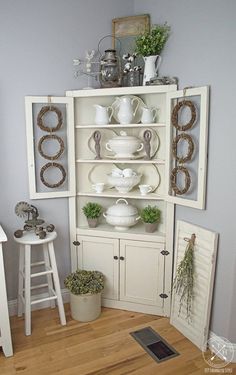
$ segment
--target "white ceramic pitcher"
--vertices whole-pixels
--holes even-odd
[[[124,96],[120,97],[117,97],[116,100],[117,104],[119,107],[117,114],[117,117],[120,124],[130,124],[135,116],[140,102],[139,102],[138,98],[129,96]],[[136,106],[135,104],[136,101]]]
[[[110,106],[106,107],[96,104],[94,104],[95,110],[96,108],[95,119],[95,123],[98,125],[105,125],[110,123],[113,113],[113,108]]]
[[[143,85],[146,85],[146,82],[150,80],[152,78],[157,77],[157,75],[158,69],[161,63],[161,59],[162,60],[160,55],[153,55],[149,56],[143,57],[145,63],[144,70]]]
[[[157,115],[157,109],[153,107],[150,108],[146,107],[142,107],[141,123],[145,124],[152,123],[153,123]]]

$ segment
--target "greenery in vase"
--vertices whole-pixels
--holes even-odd
[[[170,33],[170,26],[168,26],[166,22],[165,24],[161,25],[153,25],[150,32],[146,32],[145,34],[139,35],[136,39],[136,43],[135,52],[139,55],[144,56],[159,55],[163,49],[169,37]]]
[[[148,206],[141,210],[140,212],[140,216],[143,222],[146,223],[155,223],[160,221],[161,216],[161,212],[158,208],[157,206],[152,206],[148,205]]]
[[[97,271],[77,270],[76,271],[68,275],[65,280],[64,283],[66,287],[72,294],[76,295],[87,294],[87,293],[94,294],[100,293],[104,288],[104,276],[101,272]]]
[[[183,305],[187,306],[186,307],[186,317],[189,322],[191,320],[192,304],[193,297],[194,277],[194,249],[195,235],[192,235],[191,239],[188,240],[188,242],[183,259],[180,262],[178,266],[176,271],[176,275],[173,284],[173,288],[180,297],[179,314],[180,314]]]
[[[99,218],[102,212],[102,206],[96,203],[92,202],[88,202],[82,209],[85,216],[89,219],[94,219]]]

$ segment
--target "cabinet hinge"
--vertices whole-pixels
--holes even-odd
[[[159,296],[164,299],[169,297],[168,296],[168,295],[164,293],[161,293]]]
[[[169,252],[167,250],[163,250],[162,249],[161,254],[165,256],[169,255]]]
[[[75,246],[79,246],[80,244],[80,242],[78,241],[73,241],[73,243]]]

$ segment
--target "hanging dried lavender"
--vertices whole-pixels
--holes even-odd
[[[183,304],[186,306],[186,317],[188,321],[191,321],[192,305],[193,298],[194,276],[194,252],[195,238],[196,238],[195,234],[191,234],[191,239],[184,239],[188,242],[183,259],[180,262],[177,268],[176,273],[175,280],[174,278],[173,288],[180,297],[179,314],[180,314]]]

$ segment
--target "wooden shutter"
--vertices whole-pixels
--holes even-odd
[[[184,238],[190,238],[194,232],[196,236],[194,251],[194,265],[195,269],[194,274],[194,282],[192,314],[192,319],[189,323],[186,317],[186,310],[184,304],[179,314],[179,300],[180,298],[173,289],[172,296],[172,302],[170,323],[174,326],[186,337],[202,350],[206,350],[206,344],[208,337],[212,298],[217,248],[218,234],[192,224],[182,221],[177,221],[177,226],[175,242],[175,253],[174,276],[175,277],[177,267],[179,263],[183,258],[187,243]]]

